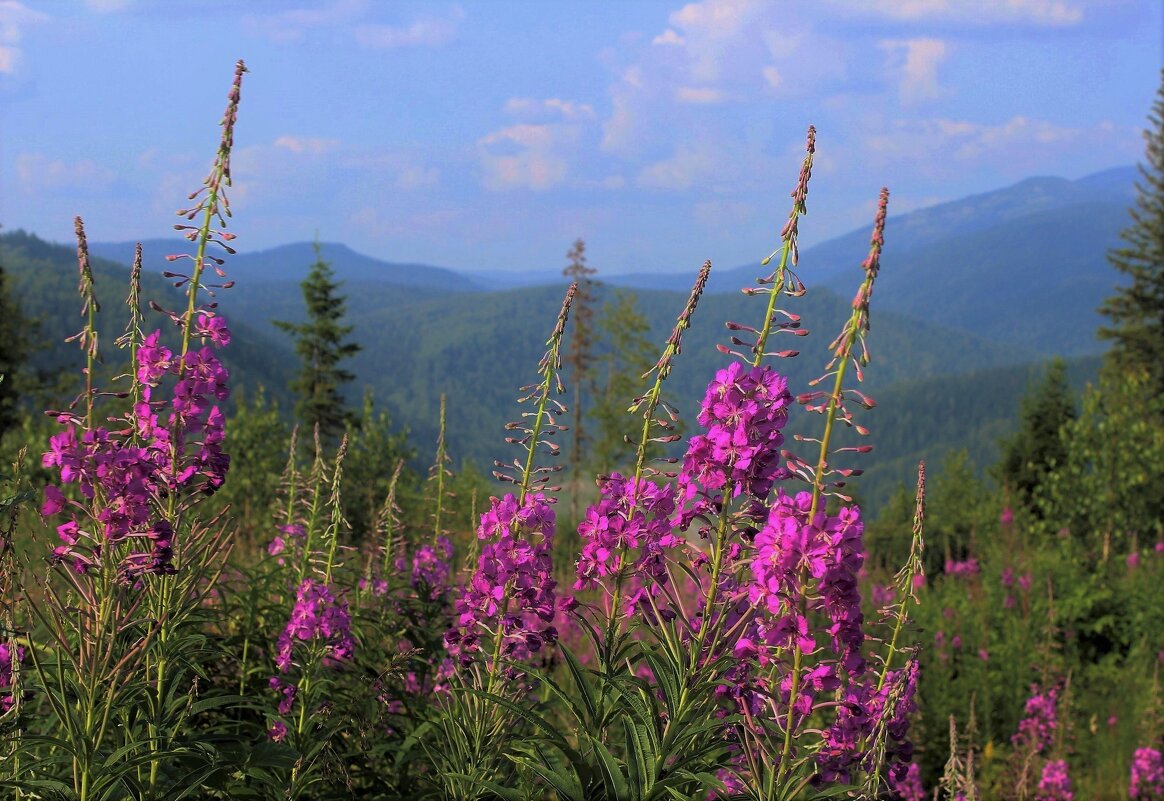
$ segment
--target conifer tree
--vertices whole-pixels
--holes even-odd
[[[1109,260],[1116,270],[1131,279],[1129,285],[1121,288],[1101,305],[1100,310],[1112,322],[1099,330],[1100,337],[1114,341],[1108,362],[1118,370],[1148,370],[1149,388],[1156,395],[1164,394],[1164,69],[1160,88],[1149,120],[1150,126],[1144,133],[1146,144],[1146,164],[1141,164],[1136,203],[1130,210],[1132,224],[1120,234],[1126,245],[1109,252]]]
[[[573,518],[577,519],[581,470],[585,460],[586,437],[584,432],[583,385],[592,383],[592,369],[594,358],[594,336],[593,309],[595,282],[591,277],[598,269],[586,265],[585,240],[578,238],[566,255],[569,260],[568,266],[562,272],[569,281],[577,283],[571,312],[573,329],[570,341],[563,358],[564,365],[568,369],[573,387],[573,438],[570,456],[570,469],[574,487],[572,507]]]
[[[1060,435],[1061,428],[1076,418],[1075,402],[1067,383],[1066,366],[1062,359],[1058,358],[1050,363],[1039,384],[1027,392],[1022,401],[1019,429],[1004,445],[1000,467],[1004,484],[1016,493],[1018,501],[1026,507],[1049,473],[1066,461],[1066,447]]]
[[[316,259],[301,286],[306,304],[307,318],[303,324],[275,321],[276,326],[292,335],[300,362],[299,372],[290,386],[297,396],[296,416],[308,432],[318,425],[322,436],[329,439],[338,438],[352,418],[350,410],[346,409],[342,388],[356,376],[339,364],[361,350],[361,345],[346,340],[354,327],[344,324],[345,298],[339,293],[340,283],[336,280],[330,264],[322,258],[321,248],[318,241],[315,245]]]
[[[602,357],[602,386],[598,388],[590,415],[598,425],[593,447],[593,465],[601,472],[611,472],[633,456],[636,447],[626,441],[626,435],[632,434],[636,418],[628,414],[628,408],[642,389],[642,375],[655,364],[654,345],[647,337],[649,325],[637,308],[634,293],[619,291],[613,301],[605,304],[597,327],[609,347]]]
[[[0,377],[0,438],[8,430],[19,424],[18,404],[20,396],[19,374],[27,356],[27,341],[26,325],[11,289],[8,277],[2,265],[0,265]]]

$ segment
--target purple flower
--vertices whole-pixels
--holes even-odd
[[[889,771],[888,781],[890,788],[900,797],[901,801],[925,801],[926,797],[920,774],[920,768],[917,763],[911,762],[904,766],[904,771]]]
[[[275,721],[268,730],[268,737],[274,742],[279,743],[284,742],[287,734],[287,726],[281,721]]]
[[[229,466],[229,456],[224,452],[225,422],[221,411],[210,399],[223,400],[229,395],[226,371],[208,347],[186,355],[184,375],[175,382],[169,415],[163,401],[154,398],[160,381],[167,375],[180,375],[179,365],[172,352],[160,343],[161,333],[157,330],[145,336],[138,350],[135,376],[141,396],[127,420],[129,427],[116,432],[100,427],[83,430],[82,421],[70,414],[57,415],[64,429],[51,437],[43,466],[58,469],[61,484],[76,484],[88,505],[68,503],[58,487],[47,487],[41,511],[46,518],[73,509],[89,518],[83,522],[73,517],[57,527],[65,546],[54,549],[54,560],[68,561],[81,573],[101,558],[106,543],[140,542],[144,548],[130,551],[117,567],[122,580],[132,584],[143,572],[172,573],[173,529],[170,521],[157,517],[162,498],[185,490],[212,493],[222,486]],[[229,341],[229,332],[223,319],[203,313],[198,322],[219,345]]]
[[[156,386],[159,380],[170,371],[173,365],[173,354],[168,348],[160,344],[161,330],[156,330],[145,337],[137,352],[137,378],[143,385]]]
[[[1135,801],[1161,801],[1164,797],[1164,758],[1159,750],[1155,748],[1143,747],[1136,750],[1132,761],[1129,788],[1129,798]]]
[[[815,646],[799,611],[800,599],[811,597],[806,608],[823,610],[830,622],[827,631],[847,673],[856,676],[864,671],[865,663],[860,651],[864,642],[863,617],[857,576],[864,562],[863,527],[857,507],[842,507],[836,516],[828,516],[822,506],[810,521],[812,494],[804,491],[792,498],[780,490],[771,506],[766,524],[755,536],[751,567],[753,580],[748,592],[753,603],[762,603],[777,622],[770,630],[769,646],[783,649],[799,644],[802,651],[811,651]],[[804,583],[815,579],[816,593],[808,593]]]
[[[328,586],[309,578],[303,581],[298,588],[296,601],[289,620],[277,641],[276,656],[276,665],[283,674],[291,671],[293,652],[297,642],[317,642],[325,646],[326,658],[341,660],[349,659],[354,651],[354,642],[350,629],[351,623],[347,603],[336,598]]]
[[[978,575],[980,571],[978,560],[974,557],[963,561],[946,560],[944,573],[957,577],[968,578]]]
[[[1066,762],[1062,759],[1049,761],[1044,764],[1036,795],[1036,801],[1073,801],[1074,796]]]
[[[446,536],[437,536],[434,545],[424,544],[418,547],[412,557],[412,584],[414,588],[427,590],[431,599],[437,599],[448,590],[447,581],[451,571],[450,561],[453,555],[452,543]]]
[[[780,447],[785,440],[781,431],[786,423],[792,398],[785,378],[767,366],[747,368],[737,361],[717,372],[715,379],[708,385],[698,418],[707,433],[691,437],[678,481],[684,500],[694,498],[701,490],[708,498],[729,489],[734,496],[743,493],[764,500],[775,482],[789,477],[788,469],[781,465]]]
[[[652,582],[665,583],[664,552],[680,544],[680,539],[674,535],[672,516],[676,507],[672,490],[645,479],[636,480],[614,473],[600,481],[601,500],[587,508],[585,516],[578,526],[578,532],[583,544],[576,567],[577,579],[573,589],[580,590],[597,587],[603,578],[617,574],[626,566],[628,574],[640,579],[639,584],[645,588]]]
[[[1020,721],[1018,732],[1011,737],[1013,744],[1029,748],[1035,753],[1039,753],[1050,746],[1058,726],[1057,713],[1058,688],[1054,687],[1044,693],[1040,693],[1037,685],[1031,685],[1032,694],[1025,704],[1025,718]]]
[[[14,681],[14,675],[19,669],[25,655],[25,649],[19,646],[15,647],[15,659],[13,659],[13,650],[7,642],[0,642],[0,714],[7,713],[15,703],[16,699],[11,691]]]
[[[521,660],[557,639],[557,630],[553,623],[557,604],[551,557],[554,529],[554,511],[542,493],[530,493],[519,507],[515,495],[491,499],[491,508],[482,515],[477,537],[487,541],[481,548],[476,569],[454,605],[456,622],[444,637],[448,650],[464,664],[470,663],[480,651],[483,636],[500,642],[500,653],[507,658]]]
[[[210,340],[215,346],[224,347],[231,343],[231,333],[222,317],[201,312],[196,319],[195,330],[195,335]]]

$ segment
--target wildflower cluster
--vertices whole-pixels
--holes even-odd
[[[1142,747],[1135,750],[1130,771],[1129,798],[1135,801],[1159,801],[1164,798],[1164,757],[1159,749],[1148,747]]]
[[[0,714],[7,713],[17,701],[13,693],[14,679],[25,657],[25,649],[20,646],[13,646],[3,641],[0,645]]]
[[[456,624],[444,637],[448,650],[464,664],[471,663],[479,651],[483,635],[493,638],[494,654],[522,661],[557,639],[557,629],[553,624],[556,602],[551,556],[554,534],[555,514],[545,495],[539,492],[527,494],[521,504],[511,492],[502,498],[491,497],[491,508],[482,515],[476,536],[483,542],[474,573],[455,604]]]
[[[434,600],[441,597],[449,590],[448,581],[451,571],[451,561],[453,554],[452,542],[445,535],[438,535],[432,544],[425,543],[418,546],[413,553],[411,560],[411,583],[414,589],[428,595],[429,599]],[[397,569],[403,572],[408,566],[402,557],[396,562]]]
[[[577,578],[573,589],[582,590],[598,587],[602,578],[619,574],[625,568],[647,587],[652,581],[666,584],[667,580],[663,551],[680,545],[680,539],[674,535],[671,517],[675,510],[675,497],[671,489],[653,481],[623,476],[617,472],[599,480],[601,499],[588,508],[577,529],[583,544],[576,568]],[[627,606],[633,608],[636,596],[632,595]]]
[[[827,629],[833,649],[846,673],[856,675],[863,672],[865,663],[860,651],[864,641],[863,620],[857,578],[865,557],[862,541],[863,526],[858,507],[842,507],[836,515],[827,515],[823,508],[810,518],[813,494],[803,491],[791,497],[780,489],[769,510],[767,522],[755,537],[754,552],[750,565],[754,581],[748,589],[753,603],[762,603],[772,616],[771,625],[766,627],[765,640],[770,647],[788,649],[798,646],[806,653],[816,651],[816,641],[810,634],[808,613],[819,610],[830,622]],[[816,582],[815,591],[807,585],[809,577]]]
[[[1048,760],[1043,767],[1036,794],[1036,801],[1074,801],[1074,794],[1065,759]]]
[[[339,599],[327,585],[309,578],[301,583],[297,591],[296,600],[290,618],[277,642],[276,665],[281,672],[286,673],[292,669],[294,647],[298,643],[311,643],[322,646],[328,659],[340,660],[349,659],[355,650],[351,630],[351,621],[346,601]]]
[[[211,495],[223,485],[231,460],[224,450],[225,420],[220,404],[229,397],[228,372],[213,350],[230,343],[230,332],[223,318],[207,309],[197,314],[194,334],[212,343],[178,356],[163,343],[160,329],[144,337],[137,348],[133,375],[135,403],[122,428],[111,430],[73,412],[56,414],[64,429],[50,438],[50,447],[43,457],[44,467],[57,469],[61,484],[76,484],[87,505],[68,499],[58,486],[47,486],[41,511],[45,518],[63,513],[67,520],[56,528],[62,544],[54,549],[54,559],[68,561],[76,571],[84,573],[100,563],[103,553],[120,544],[118,574],[122,581],[131,582],[144,573],[171,574],[174,532],[166,502],[187,494]],[[165,400],[162,381],[173,378],[169,401]]]
[[[1035,753],[1041,753],[1052,745],[1058,725],[1058,714],[1057,707],[1059,690],[1056,686],[1045,692],[1040,692],[1038,685],[1031,685],[1031,694],[1025,705],[1025,716],[1020,722],[1018,730],[1012,737],[1012,742],[1017,746],[1024,747]]]
[[[714,380],[709,384],[697,419],[707,432],[690,438],[678,482],[683,497],[689,500],[702,490],[704,496],[710,498],[717,492],[727,490],[735,497],[742,493],[760,499],[767,497],[775,482],[789,477],[788,469],[781,464],[780,447],[784,441],[782,430],[786,423],[792,398],[785,378],[768,366],[747,367],[734,361],[726,368],[718,371]]]
[[[911,762],[906,767],[902,774],[891,773],[889,779],[889,787],[900,797],[901,801],[923,801],[927,798],[921,778],[920,767],[917,763]]]

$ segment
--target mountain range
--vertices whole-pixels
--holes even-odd
[[[1105,257],[1127,224],[1137,171],[1124,166],[1080,179],[1032,178],[1002,189],[890,217],[873,307],[867,387],[882,403],[867,415],[879,451],[861,485],[862,497],[875,507],[918,458],[938,460],[949,447],[968,447],[980,466],[997,456],[997,438],[1012,428],[1023,388],[1044,360],[1057,354],[1070,358],[1076,386],[1095,376],[1102,347],[1093,334],[1100,321],[1094,309],[1118,282]],[[390,262],[360,254],[341,244],[323,242],[318,247],[343,284],[353,336],[364,348],[352,363],[361,388],[368,385],[397,422],[409,427],[422,454],[434,440],[438,395],[449,397],[449,442],[454,452],[484,465],[504,456],[502,427],[516,412],[516,387],[531,381],[565,287],[559,272],[518,274]],[[303,300],[298,284],[316,257],[313,243],[297,243],[229,257],[227,269],[236,286],[219,294],[220,307],[232,322],[250,377],[285,398],[286,379],[295,368],[289,341],[269,321],[303,319]],[[846,317],[868,245],[868,230],[858,230],[803,250],[797,269],[810,293],[789,303],[814,335],[797,341],[803,355],[780,364],[797,393],[822,370],[826,346]],[[756,325],[764,307],[737,290],[753,284],[760,267],[713,268],[712,276],[668,385],[669,395],[691,425],[703,386],[724,360],[712,345],[727,338],[726,319]],[[50,245],[22,232],[0,236],[0,256],[34,314],[51,318],[75,285],[75,257],[70,247]],[[702,259],[695,253],[689,274],[599,274],[599,304],[618,291],[633,291],[655,342],[664,342]],[[112,276],[133,252],[132,243],[94,243],[89,248]],[[147,272],[165,269],[164,257],[188,244],[177,239],[143,242]],[[800,419],[791,428],[807,432],[818,422]],[[37,279],[19,278],[22,270],[37,270]],[[154,280],[153,291],[169,290]]]

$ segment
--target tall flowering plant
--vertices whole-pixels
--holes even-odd
[[[518,446],[521,455],[510,463],[495,461],[494,477],[515,489],[501,497],[491,497],[489,509],[481,515],[468,579],[454,594],[453,621],[444,638],[446,649],[460,668],[449,675],[448,693],[441,698],[429,748],[437,757],[432,778],[440,795],[451,798],[475,798],[483,790],[494,792],[514,781],[514,752],[528,726],[549,727],[533,710],[531,669],[559,636],[554,622],[560,607],[551,558],[555,530],[554,491],[548,480],[562,466],[539,463],[541,455],[558,455],[552,436],[565,428],[559,421],[567,409],[556,397],[565,392],[561,376],[561,345],[577,284],[570,284],[539,366],[539,382],[523,387],[519,403],[533,407],[521,419],[507,424],[507,443]]]
[[[128,781],[140,786],[146,798],[195,787],[216,768],[205,753],[177,770],[175,759],[195,752],[182,738],[198,682],[193,655],[203,642],[195,633],[195,613],[226,558],[221,525],[199,513],[199,504],[222,485],[229,467],[221,403],[229,396],[228,376],[217,351],[230,344],[231,332],[209,297],[231,283],[207,280],[209,275],[225,278],[221,254],[234,253],[228,231],[230,164],[244,65],[239,61],[229,95],[218,152],[203,186],[189,197],[197,203],[178,213],[188,222],[176,226],[193,245],[194,254],[168,257],[170,261],[191,260],[189,273],[166,272],[185,293],[185,309],[171,311],[150,303],[177,332],[174,336],[160,328],[146,334],[140,293],[141,247],[136,250],[129,294],[129,324],[116,346],[128,352],[129,367],[106,388],[99,386],[98,303],[83,221],[75,221],[84,328],[72,338],[85,352],[84,390],[66,409],[52,413],[60,426],[42,460],[58,480],[45,488],[41,514],[55,526],[58,542],[49,555],[54,568],[43,582],[45,603],[31,605],[35,618],[49,636],[45,644],[33,644],[28,651],[48,708],[59,722],[62,735],[52,748],[67,755],[69,787],[79,799],[102,798]],[[22,781],[44,782],[49,761],[29,770]],[[33,749],[47,745],[34,736],[22,741]]]

